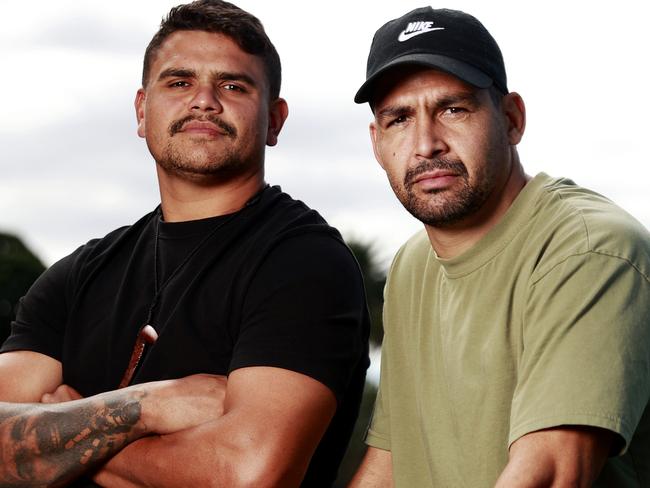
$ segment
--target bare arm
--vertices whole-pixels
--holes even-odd
[[[0,402],[39,402],[44,393],[52,391],[62,383],[62,367],[60,362],[50,357],[38,353],[27,351],[18,351],[0,354]]]
[[[510,451],[509,462],[496,483],[495,488],[535,488],[590,487],[598,476],[611,449],[615,434],[603,429],[588,427],[569,426],[544,430],[525,435],[512,444]]]
[[[130,442],[146,434],[148,430],[142,420],[142,402],[146,393],[140,391],[123,391],[68,403],[49,405],[0,403],[0,444],[2,445],[0,475],[2,486],[62,486],[99,462],[117,451]]]
[[[54,404],[20,403],[15,402],[36,401],[60,379],[60,365],[57,361],[35,353],[14,352],[0,355],[0,400],[10,400],[0,402],[0,485],[4,487],[21,486],[61,486],[110,457],[132,441],[153,433],[172,433],[218,417],[221,412],[221,403],[215,400],[219,386],[215,378],[199,375],[187,379],[149,383],[70,402]]]
[[[394,485],[392,477],[392,456],[390,451],[380,449],[372,447],[368,447],[365,455],[355,475],[348,486],[348,488],[392,488]]]
[[[298,487],[304,475],[310,460],[336,409],[336,401],[332,392],[316,380],[295,372],[271,367],[252,367],[235,370],[228,378],[224,416],[219,419],[192,429],[170,435],[145,438],[129,446],[113,459],[94,480],[103,486],[118,487],[155,486],[159,488],[175,486],[213,486]]]

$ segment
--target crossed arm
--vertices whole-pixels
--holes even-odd
[[[36,404],[45,394],[61,384],[61,364],[38,353],[16,352],[0,355],[0,400],[7,402],[0,404],[0,486],[63,486],[80,475],[96,472],[95,481],[104,486],[207,486],[299,486],[310,459],[336,408],[334,394],[321,383],[300,374],[274,368],[245,368],[232,373],[226,390],[225,381],[204,375],[134,386],[85,399],[55,404]]]
[[[296,487],[300,484],[312,455],[334,413],[336,406],[335,397],[327,387],[309,377],[283,369],[263,367],[238,369],[229,375],[223,417],[194,428],[168,435],[145,438],[128,446],[97,475],[95,481],[103,486],[118,487],[156,486],[161,488],[177,486],[281,487]]]
[[[566,426],[539,431],[528,434],[515,441],[510,447],[508,463],[496,483],[495,488],[586,488],[591,486],[602,469],[614,441],[614,434],[604,429],[574,426]],[[348,488],[393,488],[391,451],[369,447],[362,463]]]
[[[225,381],[220,377],[196,375],[179,380],[152,382],[65,403],[49,404],[38,403],[43,394],[61,382],[61,366],[58,361],[37,353],[19,351],[0,355],[0,485],[4,487],[19,486],[63,486],[83,473],[94,469],[129,443],[148,435],[173,433],[220,417],[223,402],[219,395]]]

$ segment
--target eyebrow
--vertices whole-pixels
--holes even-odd
[[[191,78],[196,77],[196,71],[191,69],[183,68],[175,68],[171,67],[173,68],[168,68],[162,71],[158,77],[159,81],[170,77]]]
[[[469,92],[463,92],[455,94],[444,96],[435,102],[438,107],[448,107],[460,103],[468,103],[474,106],[480,105],[480,100],[478,95],[478,91],[473,91]]]
[[[245,83],[255,88],[257,85],[256,81],[250,76],[244,73],[228,72],[219,71],[212,73],[213,78],[217,80],[225,80],[240,81]]]
[[[477,90],[470,92],[462,92],[443,96],[435,101],[435,107],[438,109],[452,106],[461,103],[465,103],[475,107],[480,105],[480,101]],[[414,109],[411,105],[389,105],[376,112],[376,118],[391,118],[403,115],[407,115],[413,113]]]
[[[404,105],[394,105],[385,107],[380,110],[375,114],[376,118],[392,118],[403,115],[408,114],[413,112],[413,110],[410,106]]]
[[[215,71],[211,73],[212,80],[221,81],[226,80],[239,81],[243,82],[253,87],[257,87],[257,84],[253,78],[245,73],[241,73],[222,71]],[[166,69],[161,72],[158,78],[159,81],[169,77],[190,78],[197,78],[198,76],[195,70],[187,68],[176,68],[172,67]]]

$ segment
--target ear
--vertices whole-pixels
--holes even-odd
[[[288,106],[286,100],[279,98],[271,102],[269,109],[269,122],[267,131],[266,144],[269,146],[275,146],[277,143],[279,134],[288,116]]]
[[[141,88],[137,91],[134,103],[136,112],[137,124],[138,124],[137,131],[138,136],[145,138],[145,117],[146,95],[144,90],[145,89]]]
[[[511,145],[517,145],[521,140],[525,131],[526,119],[526,113],[524,101],[520,95],[516,92],[512,92],[506,95],[505,95],[502,101],[502,109],[507,121],[507,128],[508,140]]]
[[[375,122],[374,121],[369,124],[369,129],[373,150],[375,158],[384,171],[385,167],[379,152],[378,147],[377,134],[378,130]]]

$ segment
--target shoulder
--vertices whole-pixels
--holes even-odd
[[[260,262],[257,278],[266,276],[275,280],[292,281],[297,281],[308,287],[321,288],[328,286],[336,288],[343,286],[347,289],[351,287],[363,287],[361,273],[357,262],[352,252],[339,235],[324,230],[310,230],[303,229],[299,231],[295,230],[277,239]]]
[[[157,215],[156,210],[145,215],[136,222],[132,224],[120,227],[112,231],[100,238],[94,238],[79,247],[71,254],[61,260],[76,269],[87,267],[102,261],[107,256],[111,255],[116,249],[121,248],[128,243],[132,243],[138,239],[142,233],[153,221],[154,216]]]
[[[567,260],[577,257],[584,259],[597,256],[606,260],[619,260],[633,267],[647,277],[650,276],[650,236],[645,228],[634,218],[607,198],[593,191],[579,186],[567,179],[553,179],[544,175],[545,179],[536,202],[527,240],[529,244],[528,252],[535,257],[537,262],[536,275],[543,275],[556,266]]]
[[[281,190],[280,186],[272,186],[266,188],[254,203],[252,220],[266,232],[279,233],[294,231],[316,227],[330,228],[326,221],[317,211],[312,209],[303,202],[295,199]]]
[[[273,264],[284,266],[285,272],[294,271],[308,272],[305,266],[317,270],[348,268],[356,273],[358,268],[355,258],[337,229],[329,225],[319,213],[300,201],[292,198],[276,186],[266,189],[262,195],[257,209],[253,218],[256,224],[250,230],[257,236],[252,240],[256,243],[255,252],[259,266]]]
[[[408,277],[421,276],[422,266],[434,256],[430,241],[425,230],[421,230],[409,238],[397,252],[391,264],[388,274],[388,282],[400,279],[408,279]]]

